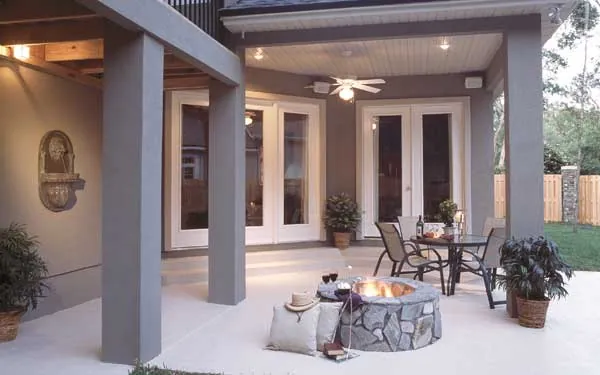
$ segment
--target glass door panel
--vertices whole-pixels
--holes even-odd
[[[451,188],[452,184],[451,177],[451,164],[452,160],[451,149],[451,114],[425,114],[422,116],[423,168],[423,211],[426,221],[439,221],[436,217],[439,211],[439,204],[452,196]]]
[[[308,180],[308,133],[309,123],[307,114],[284,113],[283,119],[284,143],[283,147],[284,151],[284,225],[308,224],[308,198],[307,194]]]
[[[264,225],[264,176],[263,171],[264,165],[263,138],[263,111],[259,110],[247,110],[246,113],[246,212],[246,227],[260,227]]]
[[[376,122],[377,130],[375,140],[378,157],[377,168],[378,183],[377,206],[378,210],[377,221],[382,222],[397,222],[397,217],[402,215],[403,186],[402,181],[403,164],[402,145],[402,115],[396,115],[394,116],[379,116]]]
[[[184,104],[181,107],[181,197],[180,206],[181,217],[180,224],[181,230],[208,229],[208,115],[209,111],[207,106]]]

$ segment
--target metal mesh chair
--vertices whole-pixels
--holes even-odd
[[[423,281],[423,274],[435,271],[439,272],[442,286],[442,293],[446,294],[443,271],[443,262],[437,250],[431,249],[438,259],[430,260],[421,255],[421,250],[413,243],[409,241],[403,241],[395,225],[391,223],[375,223],[381,235],[385,248],[381,254],[376,265],[373,276],[376,276],[383,258],[387,254],[392,263],[391,276],[397,276],[403,274],[410,274],[415,273],[414,278]],[[416,271],[410,271],[402,272],[402,267],[407,264],[411,267],[416,268]]]
[[[473,260],[470,261],[462,260],[459,267],[460,272],[469,272],[477,275],[483,278],[490,308],[494,309],[496,305],[505,304],[507,301],[494,301],[491,293],[495,288],[495,281],[497,269],[501,267],[500,260],[500,250],[506,239],[506,229],[503,227],[494,227],[490,230],[484,251],[481,256],[469,250],[463,249],[462,252],[471,255]]]

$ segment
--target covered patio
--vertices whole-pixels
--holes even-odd
[[[303,272],[293,272],[291,267],[280,274],[262,265],[262,276],[249,275],[247,300],[236,306],[213,305],[207,302],[207,283],[190,283],[174,277],[173,272],[189,269],[193,259],[180,258],[163,262],[163,275],[171,284],[162,288],[162,339],[163,353],[151,362],[157,365],[191,371],[208,371],[227,374],[345,374],[390,373],[391,366],[398,371],[410,373],[486,374],[529,373],[556,375],[571,373],[595,374],[600,366],[596,350],[600,342],[600,325],[593,323],[600,319],[600,313],[592,297],[600,286],[600,274],[579,272],[568,287],[571,295],[565,300],[552,303],[545,330],[525,329],[509,318],[504,309],[489,310],[481,279],[465,277],[453,297],[441,297],[440,306],[443,318],[443,337],[438,342],[421,350],[399,353],[360,352],[359,358],[339,364],[323,359],[303,355],[263,350],[268,338],[273,305],[288,301],[292,291],[315,290],[322,268],[340,268],[347,264],[354,265],[353,273],[370,274],[380,248],[359,247],[341,253],[335,249],[323,248],[247,254],[249,269],[260,267],[260,263],[276,263],[285,258]],[[3,373],[38,375],[53,373],[65,375],[125,375],[130,367],[99,362],[101,326],[101,303],[100,299],[24,324],[18,341],[1,345],[0,358]],[[306,265],[306,255],[323,259],[321,264]],[[385,264],[381,274],[389,271],[389,264]],[[434,278],[424,280],[436,284]]]

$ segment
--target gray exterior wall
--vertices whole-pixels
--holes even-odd
[[[101,92],[79,84],[26,68],[0,64],[0,168],[0,227],[5,227],[12,221],[26,224],[30,232],[38,236],[41,243],[40,252],[48,264],[52,291],[35,312],[27,314],[26,319],[30,319],[70,307],[100,296],[101,210],[100,188],[101,176],[100,154],[101,150]],[[77,203],[71,210],[57,213],[47,210],[40,201],[38,193],[38,153],[39,143],[43,135],[49,130],[62,130],[72,139],[75,156],[75,170],[85,181],[85,189],[76,191]]]
[[[477,233],[481,232],[485,218],[494,215],[493,186],[493,157],[494,153],[493,136],[492,93],[484,89],[464,89],[464,74],[439,76],[418,76],[386,77],[387,82],[380,93],[376,95],[368,94],[357,91],[356,100],[425,98],[448,97],[471,97],[471,144],[472,212],[466,214],[471,215],[473,226],[470,231]],[[354,104],[341,101],[337,96],[328,96],[327,102],[326,147],[326,195],[344,191],[356,198],[356,108]],[[247,90],[324,99],[324,95],[314,94],[312,90],[304,88],[319,78],[287,73],[247,68]]]

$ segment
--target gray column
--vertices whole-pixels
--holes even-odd
[[[511,236],[520,237],[543,235],[544,223],[543,178],[543,116],[541,19],[526,28],[514,29],[505,32],[506,63],[505,76],[505,119],[506,133],[505,137],[507,170],[506,179],[506,195],[507,227]]]
[[[244,122],[245,96],[244,86],[232,87],[213,79],[210,84],[209,165],[209,301],[218,304],[234,305],[245,299],[246,290],[245,255],[245,188],[246,184],[245,167],[245,126]],[[242,59],[240,69],[244,64]]]
[[[108,22],[105,29],[103,151],[103,220],[102,240],[103,244],[102,291],[102,359],[107,362],[126,364],[132,364],[135,360],[148,361],[161,352],[161,207],[163,75],[163,47],[149,36],[124,30]]]
[[[482,233],[485,220],[488,217],[494,217],[494,147],[493,114],[493,93],[488,91],[481,90],[480,92],[471,96],[471,209],[467,214],[471,219],[471,227],[468,232],[475,233]]]

